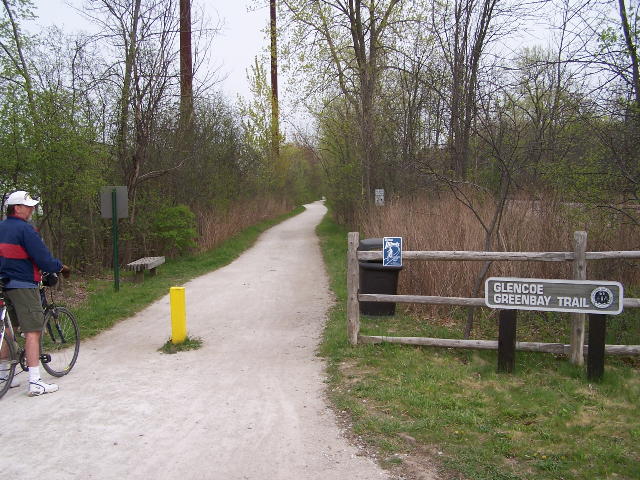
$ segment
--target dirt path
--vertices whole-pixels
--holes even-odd
[[[205,344],[200,350],[165,356],[156,351],[171,334],[168,296],[105,333],[82,344],[78,364],[70,375],[59,380],[60,392],[35,398],[27,397],[23,388],[12,389],[0,402],[0,443],[10,455],[0,455],[2,478],[92,479],[251,479],[262,480],[289,479],[385,479],[389,476],[342,437],[335,419],[324,398],[324,364],[315,354],[331,298],[314,228],[325,213],[324,205],[314,203],[303,213],[267,231],[254,247],[228,266],[186,284],[188,334],[202,338]]]

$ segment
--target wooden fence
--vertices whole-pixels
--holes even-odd
[[[485,307],[485,298],[473,298],[409,295],[367,294],[359,293],[359,261],[382,260],[382,251],[358,251],[359,241],[359,232],[349,232],[348,237],[348,273],[347,286],[348,290],[347,307],[348,336],[350,344],[384,342],[452,348],[498,350],[498,341],[448,339],[416,337],[368,336],[360,334],[360,315],[359,302],[388,302],[480,307]],[[473,251],[406,251],[402,253],[403,262],[419,260],[426,261],[440,260],[457,261],[514,261],[573,262],[574,280],[586,280],[587,261],[605,259],[640,259],[640,251],[621,251],[585,252],[587,232],[574,232],[574,252],[495,252]],[[572,363],[583,365],[584,355],[588,348],[584,343],[585,321],[586,314],[572,314],[572,330],[569,345],[558,343],[516,342],[516,350],[543,352],[568,355]],[[605,353],[611,355],[640,355],[640,345],[605,345]],[[624,298],[623,308],[640,308],[640,298]]]

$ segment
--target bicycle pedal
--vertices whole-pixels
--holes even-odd
[[[48,354],[41,354],[40,357],[40,361],[43,363],[49,363],[51,360],[51,356]]]

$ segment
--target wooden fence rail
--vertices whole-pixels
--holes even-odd
[[[382,251],[358,251],[359,239],[359,232],[349,232],[348,237],[348,273],[347,284],[348,290],[347,309],[348,337],[351,344],[364,343],[380,343],[385,342],[453,348],[480,349],[498,349],[498,341],[445,339],[417,337],[371,336],[360,335],[360,321],[359,302],[389,302],[481,307],[485,306],[484,298],[447,297],[435,296],[376,294],[359,294],[359,261],[382,261]],[[406,261],[420,260],[425,261],[542,261],[546,262],[569,261],[574,263],[574,279],[586,280],[586,261],[606,259],[640,259],[640,251],[622,251],[586,252],[586,232],[575,232],[574,239],[575,252],[491,252],[469,251],[403,251],[402,258]],[[572,362],[581,365],[588,348],[584,343],[584,314],[575,314],[572,326],[571,342],[569,345],[553,343],[516,342],[516,350],[545,352],[560,354],[568,354]],[[640,355],[640,345],[633,346],[621,345],[606,345],[605,352],[610,355]],[[640,298],[623,298],[623,308],[640,308]]]
[[[478,261],[536,261],[551,262],[574,261],[576,257],[575,252],[495,252],[473,251],[403,251],[403,260]],[[606,252],[585,252],[585,260],[591,260],[614,259],[640,259],[640,251],[608,251]],[[358,251],[357,256],[358,260],[368,261],[375,260],[382,260],[382,251]]]

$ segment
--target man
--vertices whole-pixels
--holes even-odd
[[[40,356],[40,342],[41,330],[44,324],[44,317],[38,285],[41,279],[41,272],[60,272],[67,278],[71,270],[63,265],[61,261],[53,257],[39,235],[29,222],[39,201],[34,199],[26,191],[17,191],[9,195],[7,202],[7,219],[0,223],[0,278],[4,280],[5,297],[11,319],[18,322],[25,337],[25,352],[29,375],[28,396],[36,396],[57,391],[58,385],[45,383],[41,378],[39,366]],[[17,386],[16,382],[12,382],[12,387]]]

